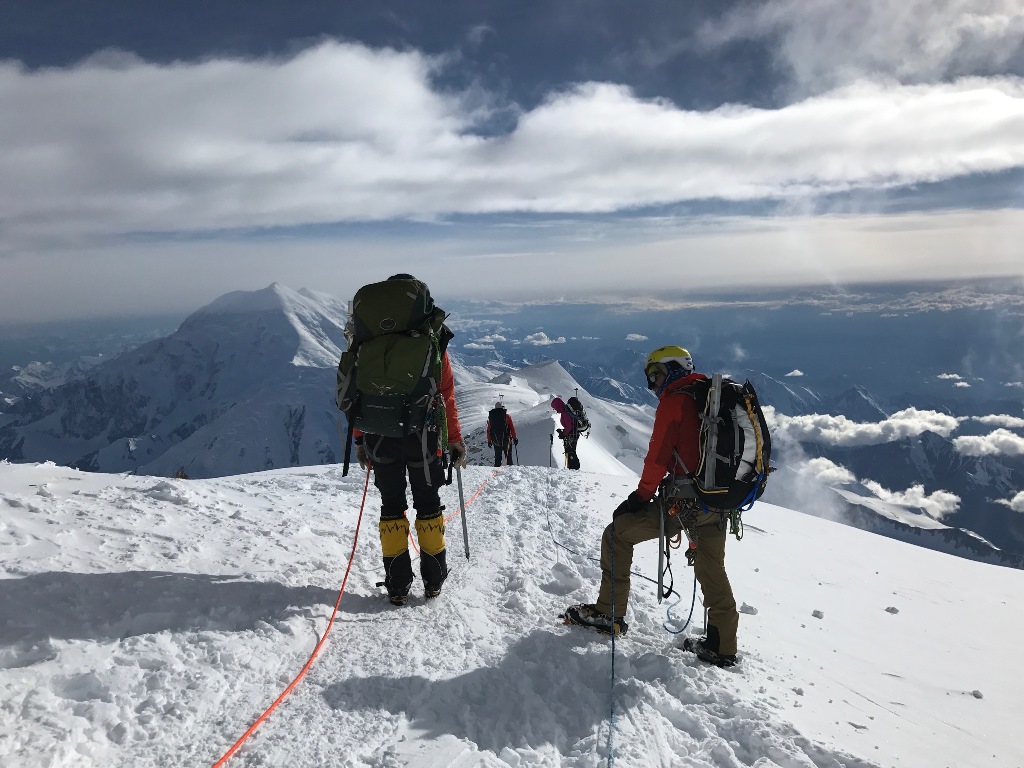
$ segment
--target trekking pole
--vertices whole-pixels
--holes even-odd
[[[515,456],[515,464],[518,466],[520,463],[518,454],[518,450],[517,443],[513,443],[514,450]]]
[[[554,434],[553,432],[549,434],[551,450],[550,448],[549,453],[549,469],[552,465],[553,451],[553,442]]]
[[[468,561],[470,558],[468,530],[466,518],[466,509],[461,472],[461,468],[456,467],[455,471],[456,473],[460,507],[461,513],[465,554]]]

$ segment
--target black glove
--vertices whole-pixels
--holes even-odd
[[[513,444],[517,446],[519,441],[518,438],[513,438]]]
[[[559,428],[558,430],[557,428],[557,433],[559,437],[560,438],[564,438],[564,434],[563,430]]]
[[[629,495],[613,512],[613,520],[626,513],[634,513],[643,509],[648,504],[639,495],[637,491],[633,491]]]
[[[493,447],[491,442],[489,440],[487,443],[487,447],[489,448]]]

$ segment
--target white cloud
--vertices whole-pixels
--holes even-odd
[[[554,344],[561,344],[566,342],[566,338],[564,336],[560,336],[554,339],[550,338],[543,332],[540,332],[526,336],[523,340],[523,343],[539,346],[542,346]]]
[[[806,374],[798,369],[794,369],[794,370],[786,374],[785,373],[785,377],[802,377]]]
[[[963,381],[959,381],[954,384],[954,387],[959,388],[971,388],[972,385],[970,383]]]
[[[1014,511],[1024,513],[1024,491],[1017,493],[1011,500],[996,500],[997,503],[1007,506]]]
[[[733,359],[736,362],[740,362],[747,358],[747,353],[745,349],[738,343],[733,343],[731,350]]]
[[[925,493],[923,485],[913,485],[905,491],[897,492],[886,489],[876,482],[871,480],[865,480],[861,483],[880,499],[890,503],[921,508],[934,518],[941,520],[943,516],[957,511],[961,501],[960,497],[955,494],[940,489],[929,495]]]
[[[946,437],[957,428],[961,419],[937,411],[925,411],[909,408],[893,414],[883,421],[875,423],[855,422],[842,415],[815,414],[790,417],[779,413],[769,406],[764,408],[765,416],[773,430],[782,431],[792,440],[824,443],[841,446],[859,446],[886,443],[917,435],[927,431]]]
[[[1005,387],[1016,388],[1024,388],[1024,382],[1018,381],[1014,381],[1010,382],[1003,383]]]
[[[952,373],[943,373],[936,376],[941,380],[947,380],[960,381],[962,380],[962,376],[958,374]]]
[[[769,0],[743,5],[719,22],[704,29],[704,38],[712,44],[752,37],[775,37],[780,42],[772,47],[781,63],[789,69],[798,88],[811,91],[825,89],[867,77],[891,78],[906,82],[922,82],[999,70],[1021,53],[1021,41],[1024,37],[1024,8],[1018,0],[904,0],[896,4],[887,0],[861,0],[852,4],[841,0]]]
[[[1005,429],[998,429],[985,436],[965,436],[954,439],[954,446],[959,453],[969,456],[1005,455],[1013,456],[1024,455],[1024,437],[1019,436]]]
[[[640,342],[648,340],[648,337],[644,335],[635,333],[626,334],[625,341],[635,341]]]
[[[837,464],[826,458],[818,457],[809,460],[796,467],[796,471],[826,485],[832,485],[853,483],[857,480],[856,476],[845,467]]]
[[[500,334],[491,334],[476,340],[477,343],[490,344],[509,341],[508,339]]]
[[[866,187],[881,188],[1024,166],[1024,82],[1009,78],[966,79],[929,86],[863,81],[772,110],[730,105],[706,112],[680,110],[668,101],[640,99],[625,86],[591,82],[570,86],[520,116],[511,134],[491,137],[473,132],[483,117],[508,105],[490,103],[476,90],[460,95],[434,88],[434,77],[444,62],[415,51],[374,50],[355,43],[325,42],[286,59],[216,60],[159,65],[128,59],[113,65],[96,60],[70,68],[29,71],[11,62],[0,64],[4,108],[0,129],[0,223],[10,252],[132,232],[222,231],[236,228],[285,227],[324,222],[385,220],[501,212],[607,212],[695,199],[744,200],[805,197]]]
[[[483,350],[492,350],[496,348],[493,344],[485,344],[477,342],[470,342],[462,345],[464,349]]]
[[[995,425],[1004,427],[1010,429],[1024,429],[1024,418],[1000,414],[998,415],[989,415],[977,417],[972,417],[972,420],[980,422],[987,425]]]

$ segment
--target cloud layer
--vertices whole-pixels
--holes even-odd
[[[966,436],[955,438],[953,442],[957,451],[964,455],[971,456],[1005,455],[1012,456],[1024,455],[1024,438],[1005,429],[997,429],[988,435],[980,436]]]
[[[1024,513],[1024,491],[1017,493],[1011,500],[997,500],[997,503],[1007,506],[1014,511]]]
[[[966,420],[1002,427],[986,435],[957,437],[953,439],[954,448],[964,456],[1012,455],[1024,455],[1024,438],[1006,428],[1024,429],[1024,418],[1001,414],[976,417],[957,417],[941,412],[909,408],[893,414],[880,422],[855,422],[842,415],[818,414],[788,416],[777,412],[770,405],[763,409],[773,434],[782,436],[789,441],[810,442],[848,447],[882,444],[931,432],[947,438]]]
[[[865,480],[861,483],[883,501],[890,503],[921,508],[934,518],[940,520],[946,515],[956,512],[959,507],[961,500],[958,495],[942,490],[938,490],[929,495],[925,491],[923,485],[916,484],[902,492],[890,491],[873,480]]]
[[[842,415],[815,414],[798,416],[786,416],[767,406],[764,411],[770,427],[785,433],[789,439],[805,442],[815,442],[848,447],[881,444],[919,435],[927,431],[947,437],[958,428],[961,419],[940,412],[910,408],[895,413],[881,422],[855,422]]]
[[[852,3],[841,0],[767,0],[743,5],[720,21],[706,26],[701,33],[706,43],[713,45],[751,38],[775,38],[775,60],[789,72],[796,88],[811,91],[827,89],[866,77],[886,77],[905,82],[927,82],[1001,70],[1021,54],[1024,37],[1024,7],[1016,0],[903,0],[897,4],[886,0],[862,0]]]
[[[930,494],[926,493],[923,485],[916,484],[903,491],[891,491],[874,480],[866,479],[859,482],[881,501],[893,504],[921,509],[939,521],[945,516],[956,512],[961,502],[960,497],[950,492],[939,489]],[[857,477],[845,467],[820,456],[808,460],[800,460],[792,467],[803,484],[811,483],[828,486],[858,483]]]
[[[745,201],[927,182],[1024,166],[1024,82],[1008,77],[968,78],[948,83],[909,85],[864,79],[770,110],[731,105],[706,112],[684,111],[665,101],[639,99],[627,86],[589,81],[552,94],[536,108],[520,114],[511,133],[490,136],[482,127],[492,113],[513,108],[477,91],[453,93],[436,89],[433,78],[446,63],[418,52],[368,48],[356,43],[326,42],[285,59],[216,60],[160,66],[125,56],[103,56],[69,69],[26,70],[11,61],[0,66],[0,178],[0,222],[10,249],[95,235],[292,226],[325,222],[366,221],[504,212],[593,213],[701,199]]]

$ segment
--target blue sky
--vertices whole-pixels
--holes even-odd
[[[763,0],[759,2],[288,2],[42,2],[0,4],[0,322],[192,309],[229,290],[263,287],[273,281],[347,295],[361,283],[406,270],[428,279],[435,294],[512,299],[606,293],[677,292],[713,286],[823,283],[1022,274],[1024,231],[1024,9],[1017,0],[966,0],[846,3],[839,0]]]

